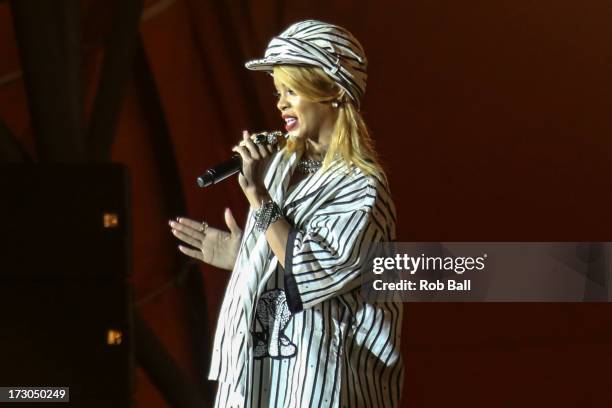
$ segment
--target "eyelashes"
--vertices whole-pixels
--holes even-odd
[[[287,88],[286,92],[288,93],[286,94],[293,96],[298,95],[291,89]],[[281,93],[277,91],[275,91],[274,90],[273,95],[276,99],[279,99],[281,95]]]

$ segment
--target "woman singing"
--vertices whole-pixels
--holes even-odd
[[[359,105],[365,90],[367,61],[361,45],[346,29],[319,21],[309,20],[294,24],[270,42],[264,58],[248,62],[246,68],[271,72],[278,97],[277,106],[289,136],[286,146],[278,152],[263,144],[256,145],[245,131],[243,142],[232,149],[242,157],[243,169],[238,181],[251,207],[243,234],[228,210],[225,215],[229,233],[186,218],[171,223],[173,235],[190,245],[178,247],[183,253],[218,267],[233,270],[224,298],[217,326],[209,378],[219,382],[215,407],[398,407],[404,371],[399,350],[402,309],[397,303],[371,302],[360,291],[360,269],[365,260],[362,254],[374,243],[394,240],[395,214],[385,175],[378,162],[365,124],[359,112]]]

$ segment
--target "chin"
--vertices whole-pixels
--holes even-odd
[[[296,129],[289,132],[289,135],[292,139],[297,140],[303,139],[303,132],[300,132],[300,129]]]

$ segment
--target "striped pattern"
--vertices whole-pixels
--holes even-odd
[[[319,67],[346,91],[358,108],[365,92],[367,76],[367,60],[363,48],[354,36],[348,31],[341,27],[315,20],[307,20],[293,24],[278,36],[273,38],[267,47],[264,58],[250,61],[244,65],[249,69],[271,71],[275,65],[283,64]]]
[[[274,200],[278,203],[293,226],[288,243],[284,272],[270,249],[264,235],[253,230],[253,216],[249,215],[240,252],[225,295],[215,337],[212,363],[209,378],[220,382],[215,407],[398,407],[403,377],[403,368],[399,347],[403,305],[394,303],[368,303],[362,298],[359,287],[360,256],[373,242],[388,241],[395,237],[395,210],[385,183],[372,177],[366,177],[357,169],[350,169],[338,159],[327,172],[314,174],[287,191],[289,179],[297,161],[295,153],[287,159],[281,151],[272,161],[266,177],[266,184]]]

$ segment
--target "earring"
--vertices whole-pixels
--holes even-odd
[[[335,100],[331,102],[331,106],[334,108],[338,108],[339,106],[339,102]]]

